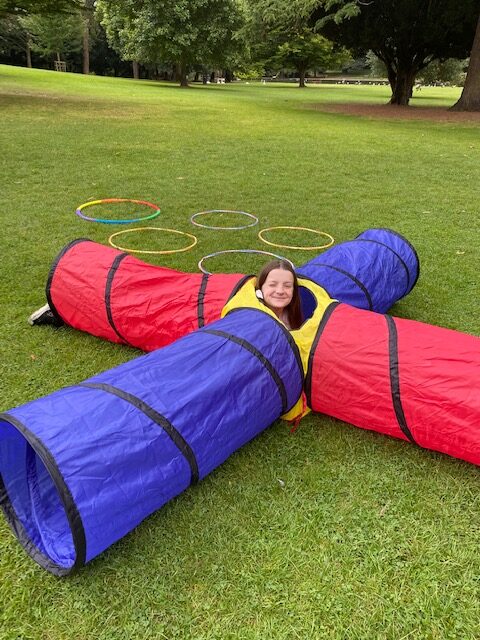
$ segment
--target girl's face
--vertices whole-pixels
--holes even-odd
[[[264,301],[272,310],[281,312],[284,308],[288,306],[292,299],[294,290],[294,276],[290,271],[276,268],[270,271],[261,289]]]

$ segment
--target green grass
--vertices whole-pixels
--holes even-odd
[[[191,227],[190,214],[205,209],[242,209],[259,215],[261,226],[298,225],[328,231],[339,243],[374,225],[394,228],[412,241],[421,259],[421,277],[414,291],[394,307],[393,314],[479,334],[478,281],[480,214],[480,138],[478,125],[372,119],[323,112],[311,106],[328,102],[387,102],[387,87],[319,86],[301,91],[290,85],[197,86],[187,90],[160,83],[73,75],[0,66],[0,209],[3,242],[1,291],[1,411],[15,406],[135,357],[138,353],[65,328],[32,330],[24,319],[43,301],[45,280],[54,255],[71,239],[86,236],[103,243],[116,228],[81,221],[73,210],[89,198],[132,197],[159,203],[163,212],[152,224],[197,234],[199,243],[191,252],[148,258],[153,263],[194,272],[201,256],[221,249],[244,248],[267,250],[254,228],[239,232],[215,232]],[[56,579],[36,566],[13,538],[4,520],[0,520],[0,638],[25,640],[165,638],[226,639],[469,639],[480,638],[479,605],[480,590],[478,468],[316,415],[305,418],[295,436],[279,421],[196,487],[187,491],[70,579]],[[208,262],[212,270],[254,272],[263,260],[240,254]],[[458,89],[423,89],[412,105],[449,107],[458,98]],[[145,234],[141,241],[159,249],[181,245],[168,236]],[[303,251],[282,251],[298,265],[311,257]],[[287,244],[294,236],[274,236]]]

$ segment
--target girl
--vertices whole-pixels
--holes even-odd
[[[289,330],[294,330],[299,328],[303,321],[303,316],[302,312],[297,278],[292,266],[288,261],[280,259],[276,259],[265,265],[257,276],[256,289],[256,294]]]

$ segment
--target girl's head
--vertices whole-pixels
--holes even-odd
[[[256,288],[261,291],[264,302],[279,318],[285,318],[286,314],[287,323],[290,329],[298,329],[301,325],[303,320],[297,278],[292,266],[287,260],[277,259],[266,264],[257,276]]]

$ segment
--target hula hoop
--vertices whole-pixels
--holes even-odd
[[[191,216],[190,221],[193,225],[203,228],[211,229],[216,230],[239,230],[247,228],[254,226],[258,223],[258,218],[252,214],[243,211],[237,210],[208,210],[196,213]],[[204,215],[214,213],[233,213],[242,215],[254,220],[253,222],[242,226],[224,227],[214,226],[201,224],[195,221],[195,218]]]
[[[98,222],[106,224],[125,224],[148,220],[157,217],[160,213],[160,208],[157,206],[149,202],[141,200],[118,198],[108,198],[99,200],[91,201],[83,204],[78,207],[74,213],[85,220],[93,222]],[[124,219],[110,219],[94,218],[86,216],[81,210],[89,206],[107,203],[121,203],[126,202],[144,205],[155,210],[153,214],[137,218],[122,220]]]
[[[329,233],[308,228],[293,226],[277,226],[263,229],[258,233],[258,237],[265,243],[272,246],[282,248],[300,250],[315,250],[326,249],[334,244],[334,239]],[[266,232],[280,229],[299,230],[308,231],[318,235],[325,236],[330,241],[323,245],[306,247],[278,244],[268,241],[261,235]]]
[[[129,229],[117,232],[111,235],[108,240],[110,245],[117,249],[131,253],[150,254],[162,255],[188,251],[197,244],[197,239],[194,235],[173,229],[156,227],[142,227],[138,228]],[[186,236],[193,239],[193,242],[189,245],[187,247],[173,250],[162,250],[158,251],[150,250],[140,250],[123,247],[113,243],[112,238],[113,238],[122,234],[130,233],[138,231],[145,231],[147,230],[164,231]]]
[[[252,253],[272,256],[279,259],[287,261],[291,264],[293,269],[295,269],[294,265],[291,261],[284,257],[270,252],[258,250],[244,249],[234,249],[230,250],[225,250],[212,253],[205,256],[198,262],[198,266],[201,272],[207,275],[212,275],[212,273],[203,268],[203,261],[207,259],[218,255],[230,253]]]

